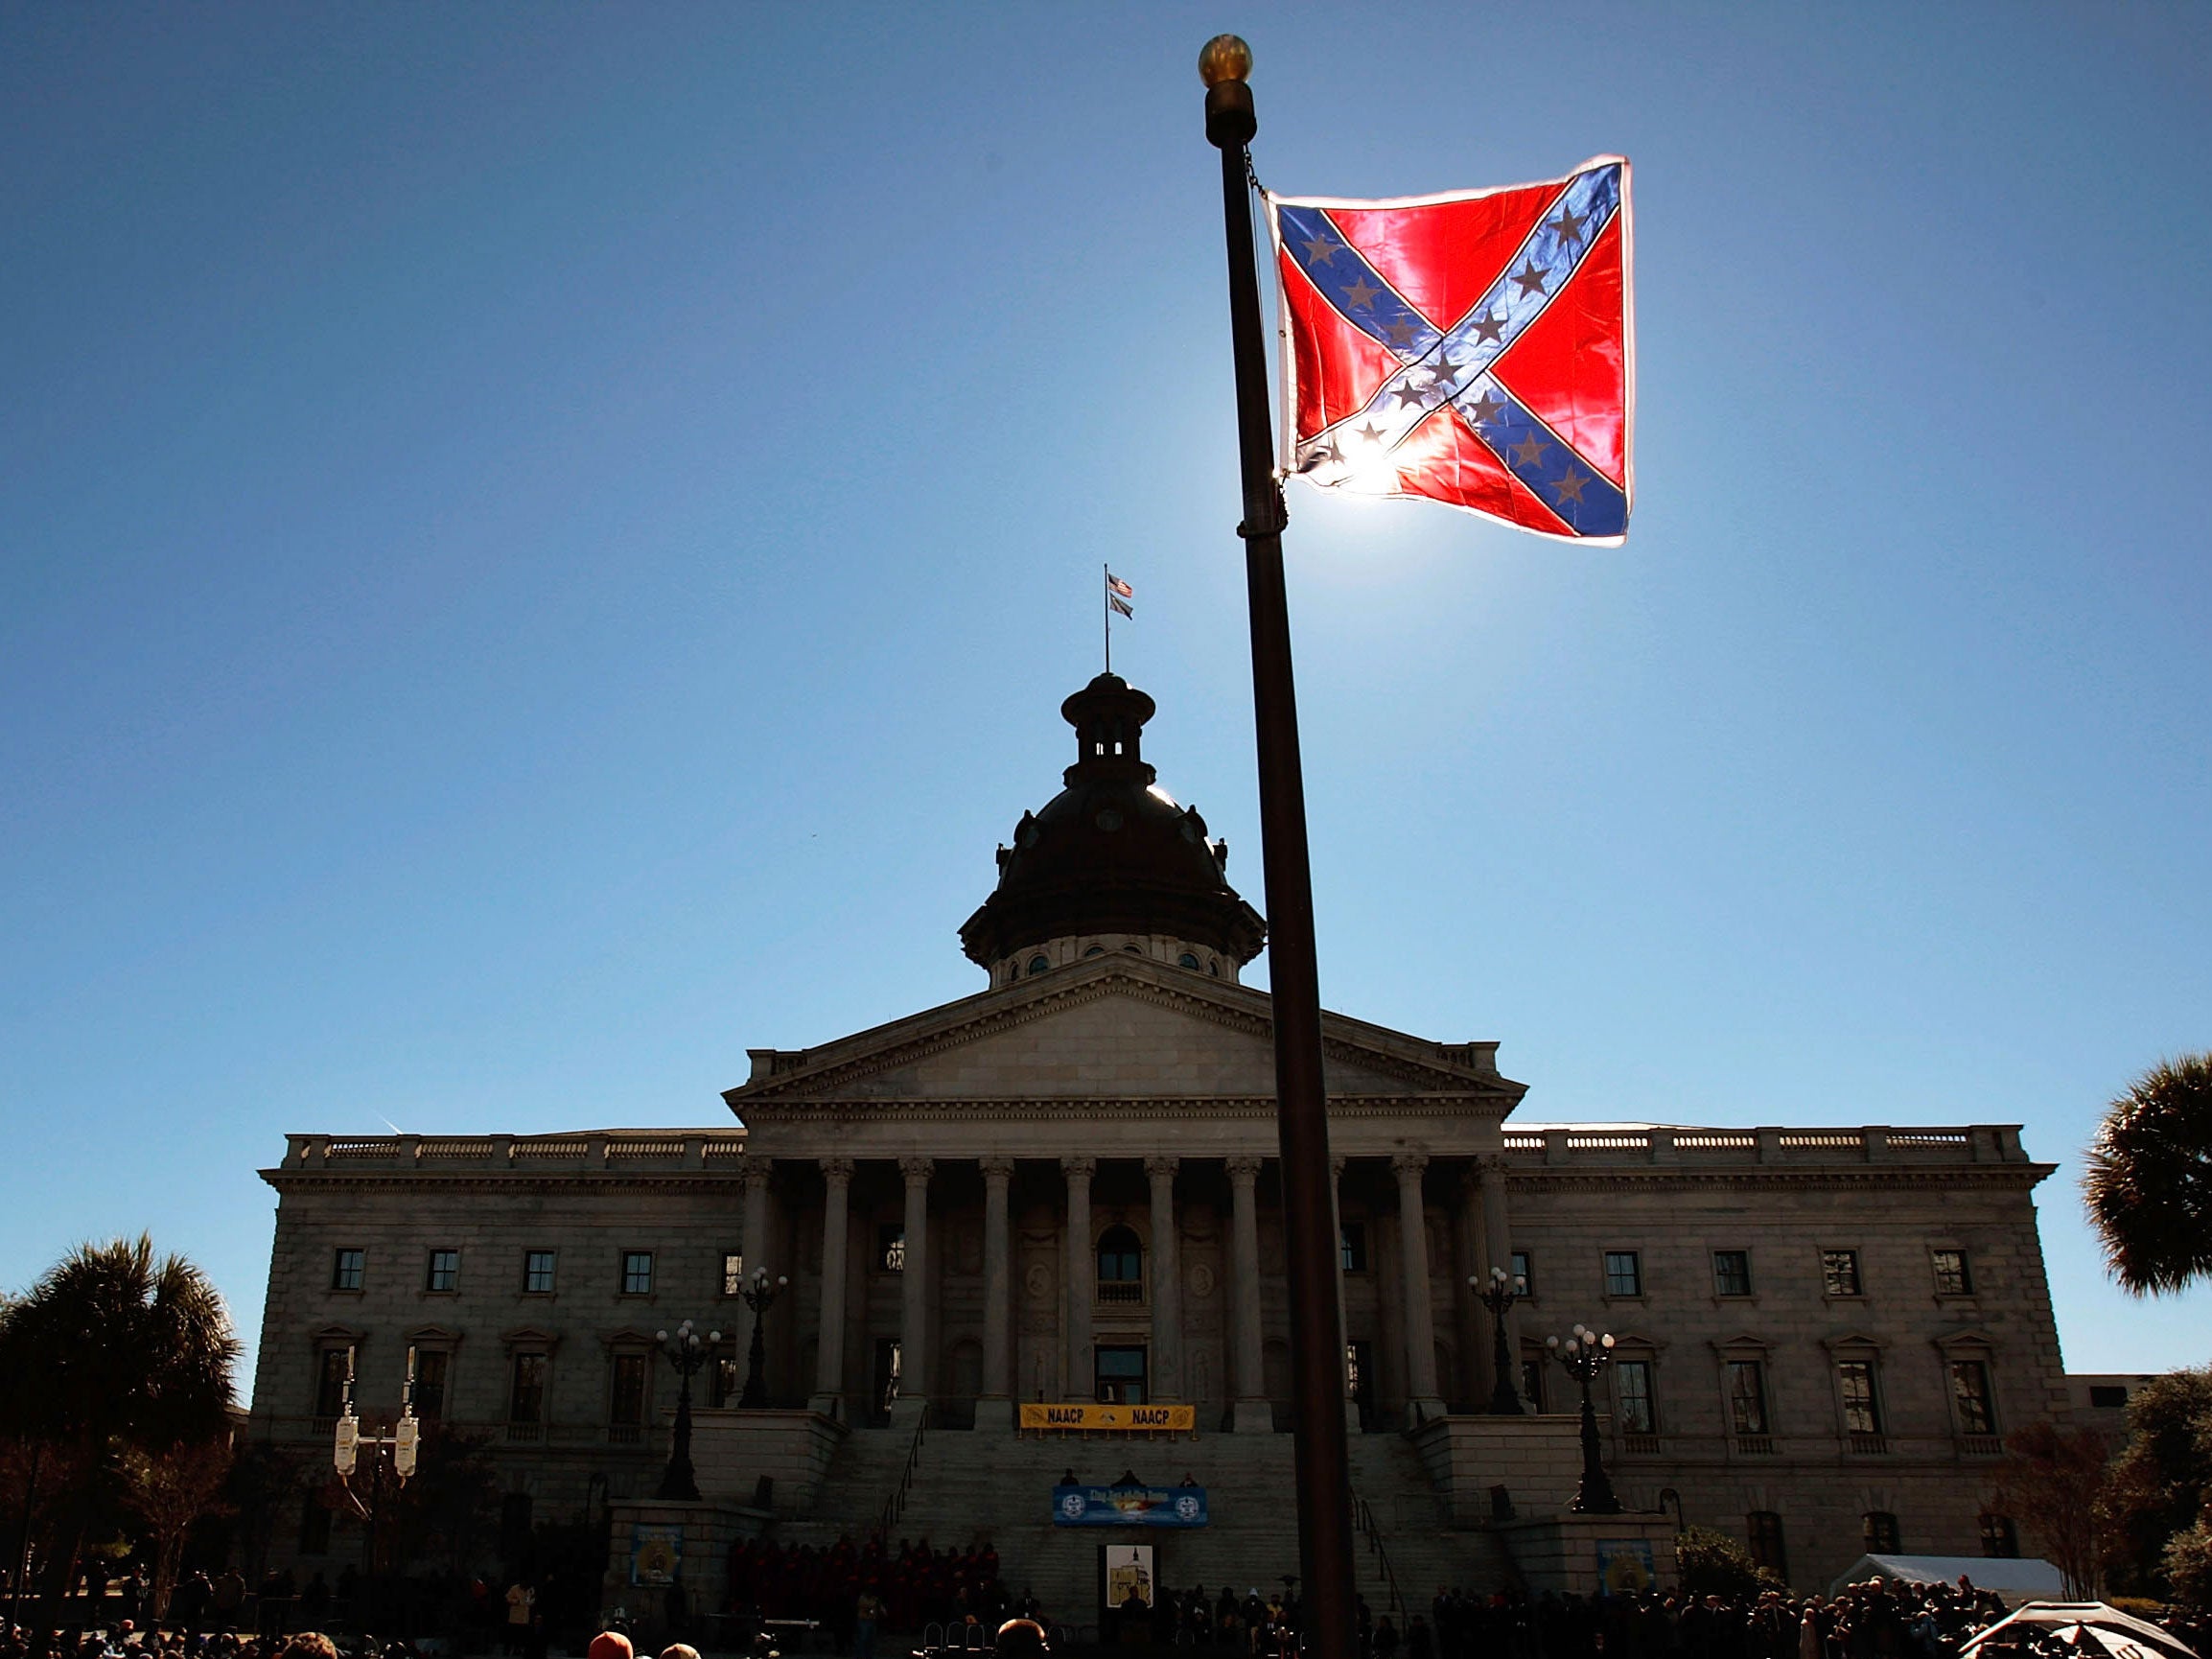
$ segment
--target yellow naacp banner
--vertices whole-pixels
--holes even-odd
[[[1019,1405],[1019,1429],[1028,1430],[1161,1432],[1193,1433],[1196,1428],[1196,1405],[1137,1405],[1026,1402]]]

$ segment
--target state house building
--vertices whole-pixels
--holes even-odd
[[[859,1537],[882,1516],[928,1418],[897,1528],[943,1546],[990,1537],[1012,1586],[1072,1603],[1089,1595],[1090,1548],[1050,1525],[1056,1476],[1195,1478],[1211,1489],[1211,1525],[1162,1544],[1163,1579],[1264,1583],[1297,1565],[1290,1519],[1289,1363],[1269,995],[1240,982],[1265,943],[1265,921],[1226,882],[1226,846],[1159,785],[1141,750],[1153,699],[1106,674],[1065,700],[1078,749],[1059,795],[1015,824],[990,893],[959,933],[987,988],[816,1047],[755,1049],[721,1127],[361,1139],[298,1133],[267,1179],[280,1194],[251,1432],[321,1461],[351,1365],[363,1416],[392,1415],[411,1366],[417,1413],[486,1439],[507,1492],[509,1528],[650,1497],[666,1458],[677,1380],[655,1338],[687,1318],[721,1338],[698,1387],[696,1457],[713,1536]],[[1617,1360],[1598,1385],[1607,1462],[1627,1509],[1731,1531],[1800,1587],[1817,1587],[1868,1550],[1959,1555],[2034,1551],[1990,1498],[2004,1434],[2070,1410],[2031,1196],[2053,1166],[2030,1160],[2014,1126],[1753,1128],[1525,1123],[1492,1041],[1430,1040],[1332,1014],[1324,1032],[1341,1233],[1339,1286],[1365,1574],[1386,1557],[1410,1599],[1443,1584],[1578,1583],[1554,1526],[1575,1482],[1577,1391],[1542,1342],[1580,1321],[1617,1336]],[[1019,1402],[1188,1403],[1197,1431],[1171,1443],[1024,1435]],[[1493,1414],[1493,1319],[1469,1287],[1499,1266],[1526,1278],[1528,1297],[1506,1315],[1506,1362],[1527,1415]],[[738,1291],[755,1269],[790,1279],[764,1318],[768,1410],[737,1409],[753,1324]],[[277,1553],[353,1557],[311,1506]]]

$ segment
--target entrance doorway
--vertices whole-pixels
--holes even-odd
[[[1353,1341],[1346,1344],[1346,1366],[1349,1395],[1357,1410],[1357,1419],[1362,1432],[1371,1431],[1374,1425],[1373,1353],[1371,1342]]]
[[[1143,1344],[1112,1346],[1102,1344],[1095,1348],[1096,1398],[1101,1403],[1142,1404],[1147,1402],[1147,1349]]]
[[[893,1404],[900,1390],[900,1344],[897,1339],[879,1338],[875,1344],[873,1402],[877,1422],[888,1422]]]

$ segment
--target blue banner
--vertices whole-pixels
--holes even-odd
[[[1053,1521],[1057,1526],[1199,1528],[1209,1524],[1206,1488],[1195,1485],[1157,1487],[1135,1485],[1093,1486],[1075,1484],[1055,1485]]]

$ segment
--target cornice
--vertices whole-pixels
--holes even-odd
[[[1508,1185],[1515,1194],[1600,1190],[1614,1193],[1630,1186],[1662,1189],[1685,1186],[1751,1186],[1781,1183],[1819,1190],[1954,1188],[1968,1182],[2028,1192],[2057,1171],[2057,1165],[2043,1164],[1961,1162],[1953,1164],[1872,1164],[1857,1166],[1734,1165],[1710,1169],[1678,1166],[1599,1165],[1579,1169],[1549,1167],[1505,1169]]]
[[[993,1121],[1057,1118],[1095,1121],[1117,1118],[1213,1117],[1275,1119],[1276,1102],[1271,1096],[1152,1096],[1092,1097],[1034,1095],[929,1100],[844,1097],[774,1102],[773,1110],[757,1114],[753,1121],[757,1133],[764,1126],[860,1124],[893,1115],[902,1124],[918,1121]],[[1491,1102],[1478,1093],[1329,1095],[1327,1108],[1332,1119],[1431,1115],[1458,1109],[1474,1120],[1497,1120],[1485,1109]],[[761,1157],[778,1157],[774,1149],[764,1149]]]
[[[340,1168],[264,1169],[257,1174],[282,1195],[297,1190],[329,1187],[393,1189],[435,1185],[439,1188],[512,1192],[519,1190],[590,1187],[618,1187],[625,1191],[682,1191],[703,1187],[742,1189],[742,1170],[664,1172],[587,1169],[510,1171],[432,1168]]]

